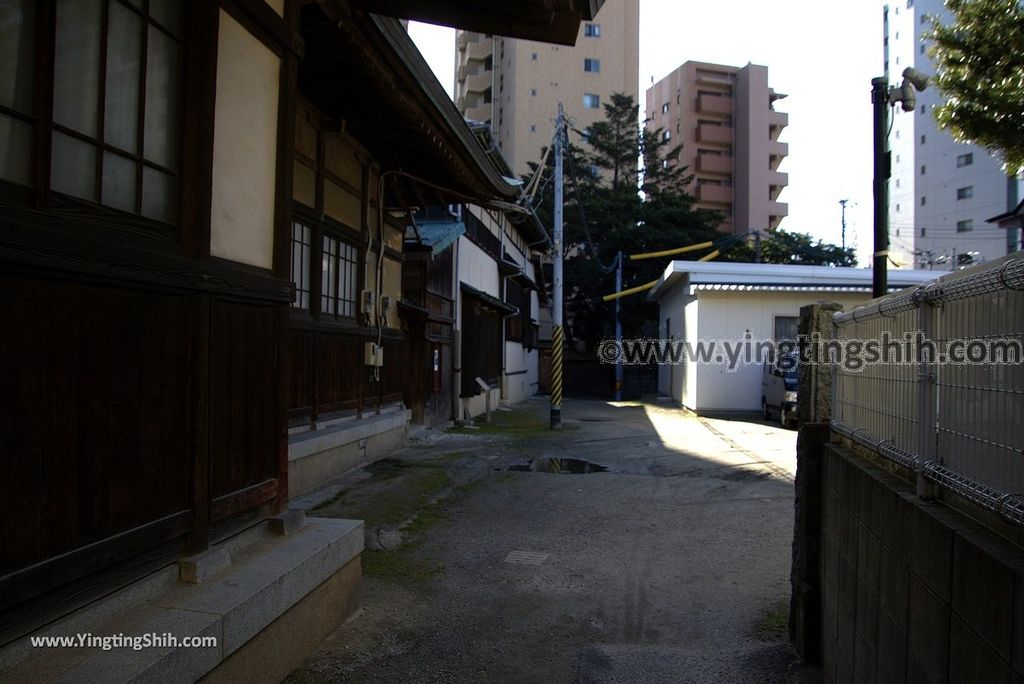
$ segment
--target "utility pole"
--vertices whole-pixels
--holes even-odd
[[[849,199],[841,199],[839,202],[842,208],[841,221],[841,245],[844,252],[846,248],[846,227],[845,212]]]
[[[891,171],[890,156],[887,143],[887,131],[889,98],[886,77],[877,77],[872,79],[873,126],[874,198],[874,241],[873,264],[873,297],[881,297],[887,293],[887,264],[889,243],[888,228],[888,181]]]
[[[553,288],[552,311],[552,373],[550,419],[550,429],[559,429],[561,425],[561,411],[563,384],[563,362],[564,342],[563,319],[563,150],[564,116],[562,104],[559,103],[556,124],[554,146],[555,151],[554,188]]]
[[[617,356],[615,371],[615,382],[614,401],[622,401],[622,395],[624,372],[622,357],[621,353]],[[615,336],[620,349],[622,344],[621,305],[621,298],[615,299]],[[616,281],[615,292],[622,292],[623,261],[623,256],[620,250],[617,255],[616,264]]]

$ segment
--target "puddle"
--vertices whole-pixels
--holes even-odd
[[[512,465],[503,469],[508,471],[531,472],[540,472],[560,474],[586,474],[604,472],[608,472],[609,468],[580,459],[568,458],[542,458],[530,460],[526,465]]]

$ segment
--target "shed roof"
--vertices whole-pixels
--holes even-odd
[[[647,297],[655,302],[676,286],[688,285],[693,293],[700,290],[741,291],[796,291],[807,292],[854,291],[871,291],[873,270],[864,268],[743,263],[735,262],[701,262],[675,260],[667,267],[657,285]],[[889,289],[896,290],[934,280],[940,274],[934,271],[894,269],[888,272]]]

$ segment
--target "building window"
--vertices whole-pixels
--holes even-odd
[[[531,96],[536,96],[537,94],[537,89],[531,89]]]
[[[921,165],[920,169],[920,173],[921,175],[925,175],[926,173],[926,165]]]
[[[922,43],[919,47],[920,54],[924,56],[925,52],[926,47],[924,43]]]
[[[299,222],[293,222],[291,256],[291,279],[295,286],[295,297],[291,306],[302,309],[310,309],[310,269],[312,250],[312,227]]]
[[[536,125],[531,124],[530,126],[529,124],[529,132],[533,133],[536,132]]]
[[[919,20],[922,25],[928,22],[928,15],[923,13],[920,16],[920,20]]]
[[[900,212],[901,206],[898,202],[896,205],[896,212]]]
[[[534,52],[533,52],[531,56],[531,60],[533,61],[537,61],[538,59],[538,53]]]
[[[665,103],[662,105],[661,112],[664,114],[668,113],[670,109],[670,105],[669,103]]]
[[[973,153],[966,153],[957,157],[956,164],[957,168],[967,166],[973,164]]]
[[[583,106],[586,108],[600,108],[600,99],[598,95],[594,94],[587,93],[583,95]]]
[[[969,199],[973,197],[973,186],[965,186],[957,189],[957,200]]]
[[[354,318],[356,314],[358,271],[358,253],[356,247],[340,240],[336,237],[325,233],[323,239],[323,254],[321,272],[321,315]]]
[[[923,114],[925,113],[925,106],[923,103],[920,108],[920,113]]]
[[[920,204],[922,206],[926,206],[926,196],[921,195]]]
[[[926,143],[926,135],[924,134],[922,134],[920,140],[920,141],[922,145]]]
[[[506,329],[506,340],[523,343],[527,342],[527,338],[532,331],[531,300],[531,291],[510,279],[506,283],[505,303],[517,308],[517,313],[509,316],[505,319]]]
[[[968,219],[966,220],[962,220],[957,222],[956,227],[956,232],[961,233],[965,232],[969,232],[973,230],[973,219]]]
[[[51,153],[51,175],[47,189],[168,224],[176,222],[179,132],[179,80],[182,36],[180,3],[153,3],[148,12],[128,2],[56,2],[53,29],[53,79],[35,67],[36,38],[49,28],[36,26],[36,2],[17,0],[4,3],[3,33],[4,57],[0,65],[0,179],[32,186],[33,150],[39,148],[34,137],[46,137]],[[41,119],[35,104],[36,92],[52,93],[52,120]]]
[[[923,227],[921,229],[921,237],[926,237],[926,229],[927,228]]]
[[[600,60],[593,58],[584,58],[584,71],[587,72],[596,73],[600,72]]]
[[[895,182],[895,185],[898,189],[901,185],[901,181],[898,177]]]
[[[664,131],[662,135],[662,140],[667,142],[671,139],[671,135],[670,131]]]
[[[601,28],[600,24],[586,23],[584,29],[584,33],[585,37],[601,37]]]

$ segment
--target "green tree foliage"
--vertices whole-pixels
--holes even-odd
[[[779,264],[833,266],[853,267],[857,265],[854,248],[844,249],[837,245],[826,243],[807,234],[791,232],[776,228],[763,231],[760,248],[760,255],[762,263]],[[748,242],[733,249],[729,255],[734,261],[754,261],[755,243]]]
[[[952,15],[952,22],[944,26],[933,20],[931,53],[937,66],[936,83],[948,100],[935,113],[940,126],[948,128],[956,139],[980,145],[1001,156],[1009,173],[1015,175],[1024,171],[1024,9],[1018,0],[946,0],[946,6]]]
[[[724,237],[717,229],[721,215],[694,207],[695,199],[684,190],[691,177],[677,161],[681,146],[669,147],[660,130],[650,131],[639,126],[638,107],[628,95],[615,94],[605,106],[605,118],[584,131],[571,131],[565,166],[566,182],[564,216],[566,320],[570,339],[587,341],[588,348],[614,331],[614,303],[601,302],[601,296],[615,291],[615,274],[611,268],[619,250],[626,255],[667,249]],[[626,335],[653,334],[658,310],[640,294],[622,300],[623,329]],[[658,278],[671,259],[625,262],[623,288],[629,288]],[[552,226],[553,189],[549,167],[538,213],[545,225]],[[698,258],[707,251],[678,257]],[[549,155],[548,166],[553,166],[553,155]]]

